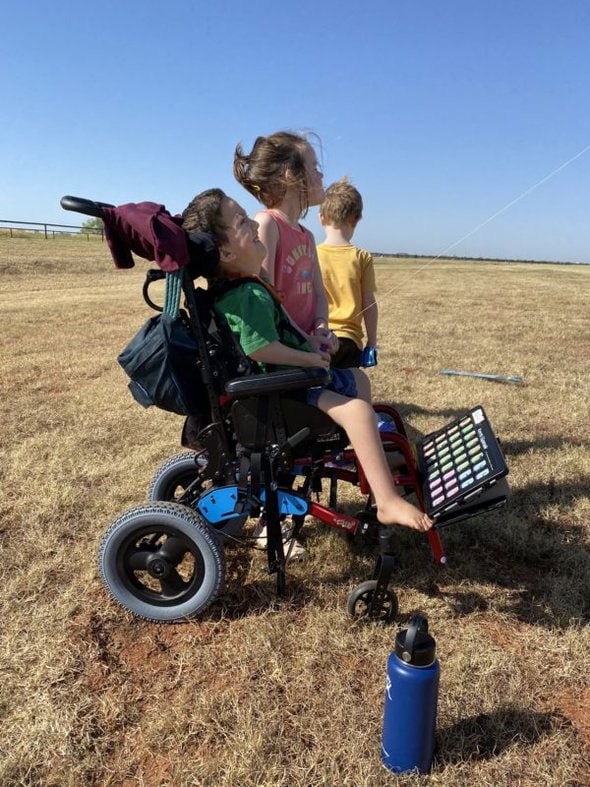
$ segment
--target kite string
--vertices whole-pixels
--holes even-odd
[[[449,251],[464,241],[535,190],[590,150],[590,143],[577,153],[546,175],[533,185],[520,194],[463,236],[434,257],[431,258],[425,263],[415,270],[400,283],[396,284],[379,297],[376,301],[377,305],[386,297],[396,290],[400,289],[401,285],[411,277],[413,278],[422,271],[437,260],[447,255]],[[356,314],[355,317],[360,316],[372,306],[368,306]]]

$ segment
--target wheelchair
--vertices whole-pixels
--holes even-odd
[[[246,359],[228,338],[228,327],[214,311],[206,290],[195,284],[203,251],[196,243],[189,265],[166,273],[162,269],[148,271],[143,291],[144,299],[155,311],[177,310],[183,295],[187,327],[196,347],[191,374],[204,402],[199,413],[187,413],[181,442],[188,449],[166,460],[156,471],[149,485],[148,500],[121,514],[105,532],[99,548],[98,565],[100,576],[111,598],[136,616],[155,622],[179,622],[201,615],[223,591],[225,583],[225,548],[235,543],[250,547],[254,539],[245,526],[249,519],[265,524],[267,572],[276,576],[276,594],[285,596],[290,549],[282,532],[289,519],[289,538],[296,538],[309,515],[353,538],[372,538],[378,547],[372,576],[351,590],[346,609],[351,618],[387,623],[397,619],[400,604],[391,584],[395,563],[394,528],[380,525],[371,502],[371,489],[345,433],[326,414],[305,402],[306,389],[326,383],[330,372],[322,369],[296,369],[259,374],[245,374]],[[414,494],[419,506],[426,511],[425,470],[432,461],[426,456],[421,467],[415,445],[409,440],[400,413],[388,403],[374,404],[376,417],[386,423],[386,431],[380,432],[385,452],[401,455],[400,469],[392,475],[403,494]],[[498,484],[501,490],[481,502],[441,515],[440,526],[504,505],[507,485]],[[338,487],[342,483],[355,485],[365,498],[363,508],[353,515],[338,511]],[[104,210],[112,205],[66,196],[60,202],[65,209],[104,218]],[[446,563],[438,526],[427,533],[434,558],[440,565]],[[153,281],[166,280],[166,302],[163,308],[155,304],[148,291]],[[328,506],[315,499],[327,480],[329,491]]]

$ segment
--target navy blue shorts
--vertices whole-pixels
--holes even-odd
[[[357,398],[358,394],[355,377],[351,369],[331,369],[331,381],[323,386],[315,386],[307,390],[307,403],[316,407],[320,396],[324,390],[329,390],[339,394],[348,398]]]

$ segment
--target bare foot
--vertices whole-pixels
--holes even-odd
[[[421,531],[426,531],[432,528],[433,522],[426,514],[410,503],[396,496],[384,505],[377,508],[377,517],[379,522],[385,525],[392,525],[397,524]]]

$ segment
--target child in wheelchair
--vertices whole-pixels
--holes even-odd
[[[60,202],[65,209],[103,218],[110,250],[117,267],[133,267],[132,253],[157,263],[160,270],[149,270],[143,290],[144,301],[167,320],[151,317],[118,357],[131,380],[130,389],[137,402],[197,419],[199,433],[191,436],[200,448],[171,457],[155,472],[146,502],[121,513],[102,536],[98,557],[100,576],[111,597],[138,617],[161,622],[181,621],[197,616],[217,598],[225,583],[225,546],[233,541],[248,544],[251,538],[242,538],[242,527],[248,519],[261,516],[267,524],[268,573],[276,574],[278,595],[286,594],[285,569],[289,556],[283,549],[282,522],[291,517],[294,539],[308,515],[353,537],[377,536],[379,549],[372,578],[352,589],[346,607],[351,617],[390,622],[396,619],[399,604],[390,584],[396,561],[394,523],[425,532],[437,564],[447,563],[438,534],[441,527],[502,507],[508,498],[507,467],[500,447],[481,405],[411,445],[400,414],[388,403],[371,404],[368,380],[359,370],[341,370],[330,381],[326,348],[294,327],[269,287],[257,276],[264,253],[255,221],[221,191],[215,189],[196,196],[182,216],[171,216],[162,205],[143,202],[118,206],[66,195]],[[336,484],[351,483],[370,496],[364,509],[351,516],[337,507]],[[400,451],[406,468],[394,477],[401,490],[414,493],[425,514],[398,496],[383,456]],[[147,293],[150,283],[166,278],[165,306],[154,305]],[[391,418],[396,429],[378,434],[374,416]],[[312,497],[330,479],[330,506]],[[193,282],[201,275],[211,282],[208,291]],[[126,366],[121,359],[134,346],[137,351]],[[266,373],[257,375],[253,358]],[[141,366],[148,350],[153,355]]]
[[[219,189],[210,189],[196,196],[183,213],[183,229],[188,232],[206,232],[212,236],[218,248],[220,261],[210,285],[215,294],[215,310],[224,316],[246,354],[260,365],[262,371],[273,371],[293,367],[329,368],[330,357],[319,337],[303,335],[292,323],[273,290],[259,275],[266,251],[258,236],[258,223],[249,218],[241,206]],[[376,423],[371,401],[370,384],[365,374],[359,369],[333,370],[331,381],[324,386],[310,387],[306,396],[307,403],[316,406],[346,431],[371,488],[376,508],[377,520],[384,525],[401,525],[420,531],[427,531],[433,526],[433,520],[402,497],[395,488]]]

